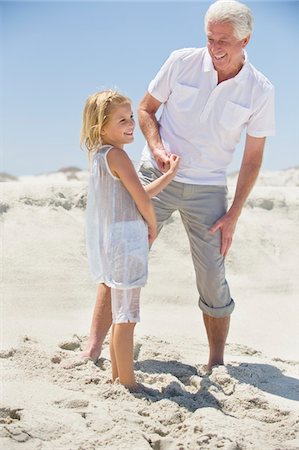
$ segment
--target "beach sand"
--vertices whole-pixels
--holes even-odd
[[[0,361],[1,365],[0,448],[11,450],[89,450],[93,449],[216,450],[290,450],[299,449],[299,387],[298,278],[299,169],[262,174],[241,215],[231,250],[227,258],[227,277],[236,303],[226,350],[226,366],[214,368],[209,376],[203,370],[209,353],[198,300],[188,242],[178,215],[174,215],[162,231],[150,253],[150,272],[148,284],[142,291],[141,308],[141,323],[137,325],[135,336],[135,365],[137,380],[147,387],[144,391],[133,395],[120,385],[110,383],[110,364],[107,338],[101,359],[96,363],[84,362],[77,357],[87,338],[96,291],[89,274],[84,241],[84,214],[87,186],[85,173],[77,174],[77,179],[61,173],[0,183],[0,209],[2,276]],[[235,177],[229,179],[229,197],[233,196]]]

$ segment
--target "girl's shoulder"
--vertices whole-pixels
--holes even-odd
[[[117,173],[120,166],[127,167],[128,161],[130,162],[129,157],[123,149],[116,147],[112,145],[103,145],[96,150],[92,158],[92,167],[91,171],[97,175],[99,174],[99,167],[100,167],[109,173],[115,179],[119,180],[119,177]]]
[[[114,146],[110,146],[110,147],[106,152],[106,158],[114,164],[119,165],[130,163],[131,161],[128,155],[125,150],[122,149]]]
[[[92,154],[91,159],[94,164],[104,164],[107,159],[108,154],[114,147],[111,145],[101,145],[103,146],[99,146],[96,150],[94,150]]]
[[[114,147],[111,145],[105,144],[100,146],[94,150],[93,154],[93,158],[100,157],[104,156],[107,152],[111,150]]]

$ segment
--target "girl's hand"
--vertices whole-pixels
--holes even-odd
[[[180,158],[180,157],[174,154],[170,154],[169,157],[169,166],[168,173],[174,176],[176,175],[179,166]]]

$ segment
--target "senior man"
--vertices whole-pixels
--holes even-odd
[[[224,259],[231,245],[235,228],[243,206],[255,182],[261,166],[266,136],[274,135],[274,88],[267,78],[249,63],[245,50],[253,30],[253,18],[250,9],[245,5],[236,1],[218,0],[210,6],[205,16],[205,29],[207,37],[207,47],[182,49],[174,51],[151,82],[139,108],[139,123],[147,142],[143,152],[139,174],[144,184],[152,181],[167,169],[169,154],[174,153],[181,157],[180,167],[174,180],[153,200],[160,230],[165,222],[175,210],[179,211],[189,239],[199,295],[199,306],[202,311],[210,350],[207,367],[209,371],[216,365],[224,364],[224,350],[234,304],[225,276]],[[235,193],[231,206],[227,211],[226,169],[232,159],[235,149],[244,128],[247,132],[243,157]],[[156,119],[156,113],[162,104],[163,108],[160,118]]]

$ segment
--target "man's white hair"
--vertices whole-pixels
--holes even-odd
[[[218,0],[211,5],[208,9],[205,16],[205,31],[207,34],[207,28],[209,23],[225,22],[229,23],[233,26],[234,30],[234,34],[236,38],[240,40],[252,34],[253,30],[253,25],[254,21],[252,13],[250,9],[246,5],[235,0]]]

